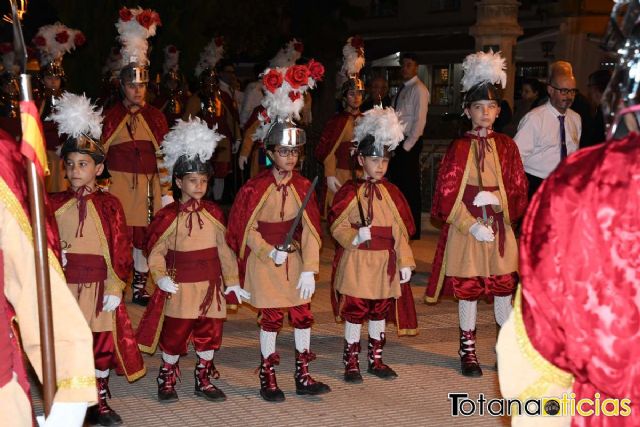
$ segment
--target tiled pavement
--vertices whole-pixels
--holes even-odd
[[[226,323],[222,350],[216,354],[215,362],[222,375],[216,383],[229,397],[224,403],[208,402],[193,395],[193,366],[196,358],[193,352],[181,359],[182,379],[178,384],[179,402],[161,405],[156,399],[155,378],[159,369],[160,355],[144,356],[148,371],[147,376],[130,385],[124,378],[112,376],[111,385],[112,398],[110,404],[123,418],[126,426],[300,426],[507,426],[509,420],[486,416],[450,417],[451,404],[447,397],[449,392],[467,392],[472,398],[484,392],[488,399],[499,397],[494,352],[496,333],[492,307],[481,302],[478,316],[479,358],[485,375],[480,378],[465,378],[458,373],[459,361],[457,354],[457,305],[452,301],[443,301],[434,306],[422,304],[426,274],[430,269],[437,236],[432,230],[427,230],[421,241],[412,244],[420,272],[415,279],[414,294],[419,320],[420,335],[410,338],[398,338],[390,327],[383,359],[399,373],[399,378],[391,381],[382,380],[366,374],[366,362],[362,363],[365,382],[358,385],[347,385],[342,380],[342,326],[334,323],[329,302],[328,282],[333,251],[328,245],[322,251],[321,279],[312,305],[316,321],[312,332],[312,350],[319,356],[311,365],[312,374],[332,387],[333,392],[319,397],[296,396],[293,380],[294,359],[292,329],[286,326],[278,338],[277,348],[281,356],[281,364],[277,368],[278,382],[287,397],[283,403],[267,403],[260,399],[258,377],[254,372],[259,363],[258,331],[255,312],[243,305],[236,314],[230,314]],[[129,305],[134,326],[143,312],[138,306]],[[366,326],[361,343],[366,348]],[[361,361],[366,361],[366,349],[361,355]]]

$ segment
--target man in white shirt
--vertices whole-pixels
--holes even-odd
[[[401,72],[404,82],[391,104],[399,115],[401,121],[406,124],[404,141],[395,149],[395,153],[389,164],[387,176],[391,182],[398,186],[410,205],[416,227],[416,231],[411,240],[420,239],[421,219],[421,199],[419,159],[423,144],[421,137],[426,124],[429,99],[429,93],[427,88],[419,79],[417,75],[418,69],[417,57],[410,53],[404,53],[401,58]]]
[[[578,149],[581,132],[581,120],[579,115],[570,108],[577,91],[575,79],[573,75],[562,73],[555,73],[550,79],[547,89],[549,96],[549,102],[530,111],[520,122],[514,139],[519,149],[526,174],[529,181],[529,198],[533,195],[542,182],[557,167],[561,160]]]

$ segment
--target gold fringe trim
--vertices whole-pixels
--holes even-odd
[[[59,390],[80,389],[85,388],[96,387],[96,381],[95,376],[85,376],[81,377],[76,377],[68,378],[61,380],[57,381],[57,386]]]
[[[153,342],[152,342],[151,346],[146,346],[138,343],[138,347],[142,352],[153,355],[156,351],[159,340],[160,335],[162,330],[165,316],[164,311],[162,312],[156,331]]]
[[[122,356],[119,350],[117,343],[118,339],[116,319],[116,314],[114,310],[112,313],[112,332],[114,344],[115,351],[116,355],[125,374],[127,381],[131,383],[137,380],[146,375],[147,370],[144,364],[141,370],[133,373],[129,374],[125,368],[125,364]]]

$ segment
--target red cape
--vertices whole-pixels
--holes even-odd
[[[401,287],[402,294],[398,300],[393,299],[393,306],[388,315],[387,320],[396,323],[399,335],[417,335],[417,316],[412,291],[409,283],[403,283]],[[410,208],[405,198],[398,188],[387,180],[383,180],[379,183],[387,190],[407,231],[407,238],[415,232],[415,225]],[[351,203],[356,196],[356,184],[350,179],[337,192],[327,218],[329,229]],[[335,252],[332,266],[331,285],[331,301],[335,318],[340,321],[339,305],[339,295],[335,290],[335,275],[337,267],[344,252],[343,247],[335,242]]]
[[[132,236],[126,224],[124,212],[120,202],[116,197],[109,193],[99,190],[87,196],[88,200],[92,201],[100,219],[100,224],[106,238],[113,270],[123,283],[128,282],[133,262],[132,255]],[[144,375],[146,371],[143,361],[138,349],[131,321],[126,310],[124,297],[115,312],[116,327],[113,331],[118,363],[117,370],[118,374],[125,374],[129,381],[134,381]],[[74,197],[74,191],[70,190],[51,194],[51,204],[54,213]]]
[[[467,163],[472,139],[466,136],[455,140],[451,143],[440,165],[431,211],[431,217],[444,223],[441,232],[425,296],[430,299],[437,299],[439,296],[437,292],[448,234],[449,226],[446,222],[452,211],[459,193],[464,190],[461,186]],[[512,139],[506,135],[498,133],[492,133],[487,136],[494,139],[502,174],[501,178],[506,193],[508,205],[504,217],[512,223],[524,215],[528,203],[527,198],[528,182],[525,175],[518,147]],[[453,295],[453,289],[444,289],[444,295],[449,296]]]
[[[335,115],[326,123],[314,152],[316,159],[320,162],[324,162],[324,161],[334,148],[349,118],[353,116],[353,115],[347,112],[342,112]]]
[[[160,145],[165,135],[168,131],[168,127],[166,119],[163,113],[159,110],[151,105],[147,103],[141,109],[139,114],[141,114],[155,138],[158,145]],[[108,141],[113,135],[129,112],[122,102],[119,102],[106,112],[104,116],[102,135],[102,141]]]
[[[262,105],[257,105],[259,106],[255,107],[247,121],[246,121],[244,126],[242,130],[244,134],[245,133],[246,133],[255,122],[259,120],[259,117],[265,109]]]
[[[275,185],[276,181],[270,168],[259,173],[242,187],[237,195],[230,211],[226,239],[228,244],[238,257],[240,284],[243,285],[247,259],[251,251],[246,244],[246,233],[256,208],[271,184]],[[307,219],[317,234],[321,236],[320,214],[315,194],[313,194],[305,209],[305,215],[303,221]],[[311,182],[297,172],[293,171],[290,182],[298,198],[302,200],[310,189]],[[301,222],[299,227],[303,227]]]

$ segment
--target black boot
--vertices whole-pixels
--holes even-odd
[[[272,402],[280,402],[285,400],[284,393],[278,388],[274,366],[279,365],[280,359],[278,353],[273,353],[265,359],[262,355],[261,358],[261,364],[259,368],[260,390],[260,395],[264,400]]]
[[[194,373],[195,379],[195,395],[203,397],[208,400],[213,401],[222,401],[226,400],[226,396],[222,391],[212,384],[211,379],[218,379],[220,375],[216,368],[212,360],[204,360],[199,357]]]
[[[483,374],[476,356],[476,331],[474,330],[466,331],[460,330],[460,346],[459,353],[461,360],[461,372],[463,376],[472,377],[481,377]]]
[[[331,391],[330,387],[328,385],[314,379],[309,373],[308,368],[309,362],[315,360],[316,356],[315,354],[307,350],[302,353],[296,350],[295,352],[296,362],[295,361],[296,367],[294,376],[296,388],[296,394],[301,395],[318,395],[327,393]]]
[[[96,382],[98,394],[98,404],[87,409],[87,420],[89,424],[105,426],[122,425],[122,418],[108,405],[107,398],[111,398],[110,391],[108,385],[109,379],[108,378],[96,378]]]
[[[384,333],[381,333],[381,340],[376,340],[369,336],[368,349],[368,372],[380,378],[388,379],[392,379],[398,376],[396,372],[382,361],[382,352],[383,348],[386,343],[386,338]]]
[[[157,378],[158,388],[158,400],[161,402],[168,402],[178,400],[178,396],[175,387],[176,381],[180,376],[180,372],[178,362],[171,364],[163,361],[160,368],[159,374]]]
[[[344,381],[351,383],[362,383],[363,379],[360,372],[359,359],[359,355],[361,348],[360,342],[349,344],[345,339],[344,345],[343,358],[343,362],[345,366],[344,377]]]
[[[132,301],[134,303],[143,306],[147,306],[149,301],[150,297],[146,290],[146,286],[148,277],[148,272],[144,273],[134,270],[134,273],[132,281],[132,288],[133,292]]]

